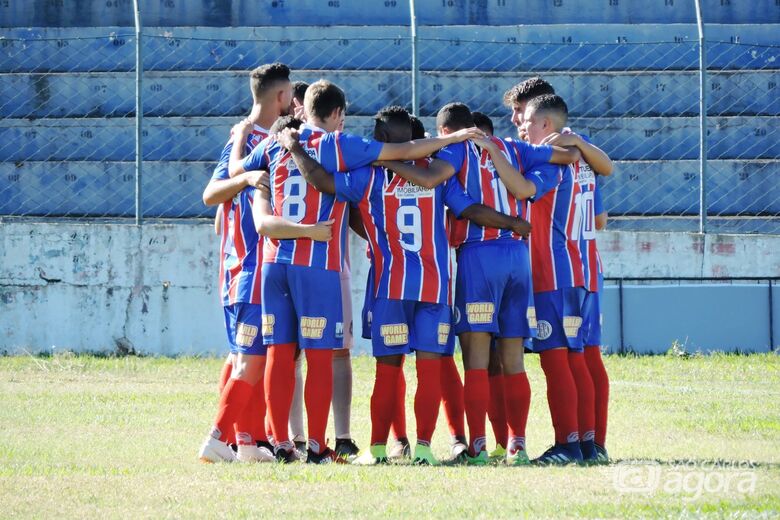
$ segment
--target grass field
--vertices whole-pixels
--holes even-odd
[[[61,355],[48,358],[0,357],[0,517],[270,517],[464,517],[575,516],[620,518],[639,516],[777,517],[780,513],[780,360],[777,355],[691,357],[606,357],[612,381],[612,403],[608,447],[615,463],[608,467],[525,468],[308,466],[304,465],[203,465],[195,455],[209,428],[217,400],[216,383],[221,359],[100,358]],[[538,360],[532,357],[527,362],[534,394],[528,431],[529,453],[536,457],[553,438]],[[372,358],[356,358],[352,432],[361,447],[368,441],[368,404],[373,375]],[[444,422],[440,421],[433,449],[443,458],[447,449]],[[411,376],[408,395],[411,429],[411,396],[415,385]],[[628,462],[635,458],[645,462],[640,466]]]

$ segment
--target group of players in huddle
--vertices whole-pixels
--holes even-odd
[[[566,127],[568,108],[549,83],[537,77],[518,83],[503,96],[519,136],[496,139],[490,119],[460,103],[450,103],[438,110],[435,137],[426,137],[421,121],[395,105],[377,113],[372,140],[343,132],[347,104],[344,92],[331,82],[291,83],[289,67],[276,63],[256,68],[249,76],[254,105],[248,117],[234,127],[203,198],[207,205],[218,205],[216,228],[220,236],[220,280],[225,322],[231,350],[222,372],[218,413],[198,456],[204,461],[261,461],[379,464],[401,457],[426,466],[439,464],[430,448],[441,403],[451,432],[451,462],[480,465],[502,460],[511,465],[608,462],[605,446],[609,384],[600,351],[602,270],[594,233],[607,223],[595,175],[611,175],[612,163],[603,151]],[[370,405],[371,447],[360,454],[350,434],[352,318],[347,226],[367,241],[370,267],[362,316],[364,337],[370,339],[377,367]],[[531,392],[524,365],[524,351],[540,354],[555,437],[555,444],[532,462],[527,455],[525,435]],[[404,359],[415,352],[417,388],[413,401],[417,437],[413,452],[406,431]],[[336,434],[335,449],[328,448],[325,435],[332,402]],[[489,454],[486,442],[486,418],[490,419],[498,446]],[[457,335],[466,375],[462,381],[453,357]],[[304,401],[308,425],[308,446],[303,425]],[[300,369],[304,358],[307,364],[305,383]]]

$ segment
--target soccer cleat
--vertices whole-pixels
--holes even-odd
[[[562,444],[555,444],[546,451],[538,458],[531,462],[536,465],[546,466],[551,465],[565,465],[579,463],[583,461],[582,455],[578,441]]]
[[[484,466],[490,463],[489,459],[488,454],[486,450],[481,450],[477,455],[473,457],[467,454],[466,457],[466,464],[472,466]]]
[[[411,448],[408,439],[404,437],[405,438],[397,439],[387,450],[387,458],[391,460],[411,459]]]
[[[335,450],[334,450],[339,457],[349,462],[354,461],[357,457],[360,451],[353,439],[338,439],[337,437],[335,445]]]
[[[596,450],[594,441],[592,439],[587,441],[580,441],[580,448],[582,453],[583,459],[583,463],[590,465],[591,464],[596,464],[598,461],[598,454]]]
[[[265,447],[260,447],[256,445],[239,445],[238,447],[236,456],[238,461],[243,462],[271,462],[276,460],[272,452]]]
[[[531,464],[530,460],[525,450],[518,450],[513,453],[506,453],[506,464],[512,466],[526,466]]]
[[[418,443],[415,447],[414,458],[412,464],[415,465],[426,465],[435,466],[439,465],[439,461],[435,458],[431,450],[430,446],[423,445]]]
[[[306,441],[294,441],[294,448],[296,455],[298,459],[303,460],[306,456],[307,452],[307,448]]]
[[[275,456],[276,460],[280,463],[287,464],[296,462],[300,460],[297,455],[294,449],[290,449],[278,448],[275,452]]]
[[[504,447],[499,444],[493,451],[488,454],[490,461],[497,461],[502,460],[507,457],[507,451]]]
[[[465,439],[458,437],[452,437],[452,443],[450,447],[450,451],[451,457],[448,462],[450,464],[463,464],[467,463],[468,451],[468,447]]]
[[[607,451],[605,447],[594,443],[596,454],[596,458],[594,462],[596,464],[609,464],[610,460]]]
[[[228,462],[233,462],[237,461],[236,455],[229,445],[209,435],[202,446],[199,453],[199,459],[203,462],[209,463]]]
[[[360,465],[373,465],[386,464],[388,463],[388,459],[386,451],[386,445],[382,444],[375,445],[371,445],[369,451],[364,453],[352,461],[353,464]]]
[[[339,456],[334,450],[326,447],[324,451],[318,454],[310,449],[307,450],[307,456],[306,463],[311,464],[344,464],[347,462]]]

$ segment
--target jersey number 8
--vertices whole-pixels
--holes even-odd
[[[284,196],[282,207],[282,215],[284,219],[298,223],[304,218],[306,211],[305,197],[307,188],[307,184],[304,178],[299,176],[291,176],[284,182],[283,191]]]

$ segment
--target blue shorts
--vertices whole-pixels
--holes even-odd
[[[583,306],[583,321],[582,325],[583,333],[583,346],[600,346],[602,337],[602,316],[600,304],[600,297],[601,291],[597,292],[587,292]]]
[[[555,348],[567,347],[570,351],[583,352],[583,344],[582,311],[587,292],[583,287],[565,288],[537,293],[534,296],[537,325],[537,335],[533,340],[533,351],[537,353]]]
[[[239,353],[249,355],[266,355],[266,351],[260,331],[262,319],[262,306],[258,304],[242,303],[237,303],[223,307],[225,323],[230,349],[233,354]]]
[[[262,329],[264,345],[277,344],[297,343],[301,349],[337,349],[342,347],[344,332],[340,275],[338,271],[327,270],[288,264],[265,263],[262,267],[262,300],[263,304]]]
[[[405,300],[397,300],[378,298],[374,303],[371,330],[373,353],[374,357],[403,354],[410,354],[413,350],[443,354],[450,352],[450,347],[454,352],[454,341],[450,342],[451,332],[451,310],[447,305]]]
[[[514,240],[485,241],[478,244],[461,246],[458,252],[455,303],[455,319],[454,332],[458,334],[465,332],[489,332],[498,337],[528,337],[532,334],[528,321],[528,311],[532,296],[531,275],[527,243]]]
[[[371,332],[372,310],[375,299],[374,288],[374,267],[371,265],[368,272],[363,307],[361,312],[362,324],[362,337],[365,339],[371,339]]]

